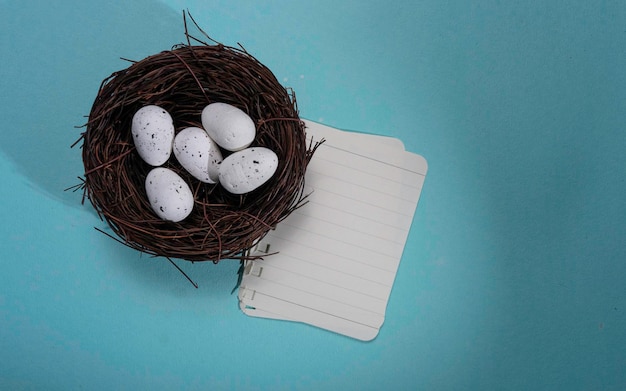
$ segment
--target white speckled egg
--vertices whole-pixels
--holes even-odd
[[[234,153],[225,158],[220,166],[219,175],[219,182],[229,192],[235,194],[242,194],[250,192],[261,186],[271,178],[275,172],[278,166],[278,156],[271,150],[264,147],[252,147]]]
[[[146,191],[150,205],[154,212],[162,219],[174,222],[178,222],[186,218],[192,211],[194,204],[194,197],[188,185],[180,176],[170,169],[161,167],[156,167],[151,170],[146,177],[145,184]]]
[[[219,166],[223,158],[220,150],[218,146],[208,135],[205,130],[197,127],[190,127],[182,130],[175,136],[173,149],[174,154],[181,165],[192,175],[199,180],[205,183],[218,183]]]
[[[133,117],[131,130],[135,146],[142,159],[147,163],[153,166],[157,166],[161,165],[167,161],[171,154],[174,137],[174,127],[172,118],[168,112],[159,106],[153,105],[149,105],[143,107],[137,111]]]
[[[256,135],[256,131],[255,126],[252,120],[245,112],[234,106],[224,103],[212,103],[204,108],[201,115],[203,127],[211,138],[221,147],[229,151],[238,151],[247,147],[253,142]]]

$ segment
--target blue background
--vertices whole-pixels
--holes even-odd
[[[246,1],[0,1],[1,56],[0,79],[0,389],[270,389],[581,390],[620,390],[626,388],[626,129],[626,4],[622,1],[368,1],[260,2]],[[239,42],[296,92],[301,116],[333,126],[401,138],[408,150],[422,155],[429,161],[429,172],[389,303],[386,321],[377,338],[368,344],[304,325],[248,318],[239,311],[233,289],[238,265],[234,262],[196,264],[178,263],[200,286],[196,290],[167,261],[139,255],[94,230],[105,227],[88,205],[80,205],[80,193],[64,192],[83,173],[79,148],[68,148],[77,139],[102,79],[127,65],[119,56],[138,60],[184,41],[181,11],[188,8],[211,37],[231,46]]]

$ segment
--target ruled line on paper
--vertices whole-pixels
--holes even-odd
[[[403,249],[402,247],[382,240],[376,240],[372,237],[364,238],[354,234],[354,231],[334,225],[327,225],[324,230],[324,233],[318,232],[317,228],[312,228],[304,223],[300,224],[292,224],[293,219],[290,221],[286,220],[281,223],[282,227],[289,227],[293,230],[298,231],[304,231],[310,240],[314,242],[322,243],[330,248],[349,245],[353,251],[357,250],[366,252],[370,256],[384,256],[392,259],[399,258]]]
[[[338,210],[370,220],[377,221],[381,224],[393,226],[403,229],[409,230],[413,217],[412,215],[381,208],[372,208],[374,205],[362,202],[346,196],[329,191],[320,189],[316,189],[313,193],[311,193],[308,199],[309,204],[314,205],[319,205],[336,210]]]
[[[391,179],[398,183],[411,186],[421,177],[422,179],[425,175],[420,169],[408,167],[404,167],[385,161],[368,157],[361,154],[353,153],[329,144],[321,144],[316,153],[315,157],[318,162],[328,162],[338,166],[342,166],[357,171]],[[351,164],[344,164],[346,155],[352,156]],[[387,168],[397,169],[402,168],[402,171],[397,171],[397,176]],[[341,157],[340,161],[336,157]]]
[[[375,207],[381,209],[391,212],[405,215],[409,215],[408,211],[413,210],[414,203],[400,199],[396,197],[369,189],[363,189],[357,190],[354,185],[347,184],[343,181],[337,179],[320,176],[317,177],[311,176],[308,181],[315,184],[314,191],[309,198],[314,199],[320,197],[315,195],[316,192],[326,192],[334,196],[339,196],[348,198],[357,203]]]
[[[365,281],[378,283],[391,288],[395,274],[395,269],[389,270],[389,262],[382,261],[378,263],[374,262],[365,263],[362,259],[352,259],[319,247],[300,242],[296,242],[291,239],[282,237],[274,232],[271,232],[260,244],[270,243],[272,247],[280,249],[280,256],[272,256],[272,258],[265,259],[264,262],[275,264],[288,265],[295,260],[324,268],[329,274],[334,273],[340,273],[343,275],[351,275]]]
[[[366,218],[356,214],[348,213],[336,209],[332,209],[318,204],[314,210],[315,213],[311,213],[311,208],[305,208],[305,210],[295,211],[294,213],[315,221],[323,222],[350,229],[365,235],[370,235],[397,244],[404,245],[405,239],[403,238],[407,235],[408,230],[403,228],[399,228],[393,225],[379,222],[375,220]]]
[[[331,315],[337,318],[344,319],[375,327],[382,323],[384,316],[376,312],[360,308],[328,298],[322,297],[306,292],[298,290],[266,280],[259,283],[259,279],[250,279],[243,288],[255,291],[255,295],[253,299],[244,299],[244,303],[254,306],[259,306],[258,298],[263,295],[277,299],[319,312]]]
[[[284,221],[284,224],[289,225],[295,228],[348,243],[357,246],[366,248],[378,253],[393,256],[395,256],[397,246],[402,248],[409,230],[391,229],[384,225],[372,222],[367,225],[368,220],[360,219],[350,214],[345,214],[338,212],[334,215],[324,215],[322,210],[318,208],[309,208],[311,213],[301,213],[293,214],[290,219]]]
[[[336,150],[355,156],[359,157],[388,166],[392,167],[396,169],[408,172],[417,174],[421,176],[425,176],[425,173],[420,172],[411,168],[405,166],[380,159],[360,153],[328,143],[325,143],[319,146],[321,147],[328,148]],[[313,139],[313,142],[319,141],[319,139],[317,140]]]
[[[255,303],[245,299],[241,300],[242,309],[245,313],[251,316],[260,316],[267,315],[274,319],[289,320],[308,324],[365,341],[373,339],[377,335],[379,326],[372,326],[349,319],[336,316],[311,309],[298,304],[260,293],[255,299]],[[254,309],[244,307],[252,304]]]
[[[406,177],[406,173],[400,174],[389,173],[385,174],[377,174],[371,171],[364,171],[351,166],[321,159],[318,159],[307,168],[307,174],[314,174],[342,181],[352,185],[405,200],[411,202],[421,189],[420,183],[422,178],[416,176],[415,180],[409,183],[404,183],[396,178],[396,176],[402,176]]]
[[[345,281],[341,284],[333,284],[322,279],[314,278],[298,273],[287,271],[257,262],[262,271],[261,276],[249,276],[246,283],[246,287],[252,287],[251,280],[261,280],[265,282],[259,281],[259,285],[263,284],[259,291],[265,292],[266,283],[276,284],[309,294],[318,297],[327,299],[333,302],[340,303],[380,315],[384,314],[386,303],[386,294],[378,296],[356,290],[350,284]]]
[[[262,260],[252,261],[265,271],[266,268],[275,269],[320,281],[365,295],[380,299],[384,298],[388,295],[391,288],[391,284],[385,284],[379,280],[375,280],[361,277],[354,274],[341,271],[335,271],[329,274],[329,268],[322,267],[313,263],[304,261],[292,255],[288,257],[282,257],[289,262],[275,262],[267,263]]]

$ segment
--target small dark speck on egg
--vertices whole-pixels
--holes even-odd
[[[255,164],[259,164],[259,161],[255,160],[253,160],[254,165]]]

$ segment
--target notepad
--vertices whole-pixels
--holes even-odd
[[[354,338],[366,341],[374,339],[383,325],[387,305],[427,172],[427,163],[422,156],[405,151],[401,140],[388,137],[344,131],[310,121],[305,121],[307,136],[312,141],[326,140],[318,148],[308,166],[305,178],[306,192],[310,194],[307,204],[295,211],[252,248],[252,255],[273,254],[261,259],[246,261],[238,295],[240,309],[249,316],[305,323]]]

